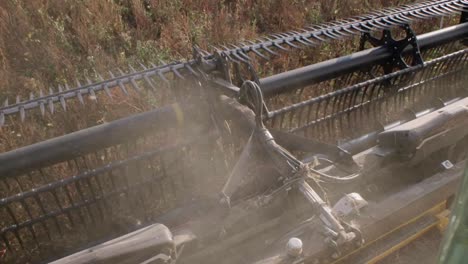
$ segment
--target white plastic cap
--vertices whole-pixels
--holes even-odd
[[[290,239],[289,240],[287,244],[287,254],[290,256],[294,257],[298,257],[302,254],[302,250],[303,244],[301,240],[301,239],[294,237]]]

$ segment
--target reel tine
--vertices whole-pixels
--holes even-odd
[[[170,81],[166,78],[162,72],[158,70],[157,73],[158,77],[166,83],[166,85],[170,85]]]
[[[42,201],[41,200],[38,194],[32,196],[39,208],[42,214],[42,216],[46,216],[47,214],[47,212]],[[53,222],[54,222],[59,232],[61,233],[61,230],[59,226],[58,222],[56,218],[54,218]],[[49,237],[51,237],[50,235],[51,233],[49,229],[45,223],[44,223],[43,227],[44,225],[45,230],[49,235]]]
[[[127,96],[128,96],[128,92],[124,86],[123,87],[122,82],[121,80],[117,80],[117,85],[123,93]],[[115,80],[116,76],[111,70],[108,70],[109,74],[113,80],[114,78]]]
[[[448,6],[440,5],[442,6],[434,6],[434,9],[439,11],[439,12],[444,14],[444,16],[448,16],[452,14],[455,11],[453,11],[446,7]]]
[[[244,58],[247,62],[248,65],[252,60],[252,58],[246,53],[242,50],[239,50],[238,53],[240,56]]]
[[[120,74],[120,76],[124,76],[125,74],[125,73],[121,68],[117,68],[117,69]]]
[[[130,70],[131,73],[136,73],[137,72],[133,66],[129,63],[128,66]]]
[[[20,114],[20,118],[21,122],[24,122],[26,115],[25,111],[24,106],[20,105],[19,108]]]
[[[274,43],[273,41],[273,46],[279,49],[280,50],[287,52],[290,51],[279,44],[275,41]]]
[[[353,32],[353,28],[351,26],[347,25],[348,26],[342,26],[340,29],[345,32],[350,36],[356,35],[359,31],[354,30]],[[347,24],[351,24],[352,23],[351,21]]]
[[[227,55],[230,61],[231,61],[236,64],[240,64],[242,62],[238,60],[237,60],[233,54],[231,53]]]
[[[142,89],[141,89],[136,82],[134,77],[130,77],[130,82],[132,87],[133,87],[135,91],[140,92],[141,92]]]
[[[392,22],[397,24],[398,25],[403,25],[409,23],[410,23],[414,20],[409,17],[403,15],[397,14],[397,15],[389,17],[387,20],[385,17],[384,21],[390,23]]]
[[[10,206],[11,205],[6,205],[5,208],[8,213],[10,217],[13,221],[15,223],[15,227],[21,226],[20,225],[17,218],[14,213]],[[23,240],[22,240],[20,235],[18,231],[18,228],[14,228],[12,231],[12,232],[19,243],[20,247],[24,250],[25,249]]]
[[[340,37],[336,35],[331,31],[333,30],[324,30],[322,33],[329,38],[335,40],[340,39]]]
[[[256,49],[254,48],[252,48],[252,51],[258,56],[263,59],[267,61],[271,59],[270,58],[264,55]]]
[[[88,87],[89,86],[87,90],[88,90],[88,98],[93,101],[97,102],[97,97],[95,89],[94,91],[95,87],[93,85],[93,81],[90,80],[88,76],[85,76]]]
[[[51,114],[54,114],[55,109],[53,99],[51,98],[49,98],[48,101],[49,110]],[[53,92],[52,88],[49,87],[49,95],[53,95],[54,94],[54,90]]]
[[[19,112],[20,114],[20,118],[21,122],[24,122],[25,118],[25,111],[24,107],[21,103],[21,99],[19,95],[17,95],[16,98],[16,105],[18,105]]]
[[[93,100],[93,101],[97,102],[97,96],[94,89],[95,89],[94,87],[90,87],[88,90],[89,95],[89,99]]]
[[[191,67],[189,63],[187,63],[183,66],[189,70],[189,73],[190,71],[193,75],[198,77],[199,75],[199,73],[198,73]]]
[[[70,223],[72,227],[75,227],[75,222],[74,222],[72,217],[70,211],[67,211],[65,212],[63,207],[61,203],[60,202],[59,197],[58,199],[57,189],[53,189],[52,191],[51,189],[51,193],[58,208],[59,208],[60,214],[65,215]]]
[[[425,16],[416,11],[409,11],[408,14],[418,19],[424,20],[427,19],[427,16]]]
[[[294,39],[303,45],[307,47],[315,46],[315,43],[311,41],[310,41],[306,38],[302,37],[304,36],[299,36]]]
[[[34,219],[31,212],[29,207],[25,201],[23,200],[21,200],[20,203],[25,210],[30,220],[32,220]],[[37,246],[39,246],[39,242],[35,231],[34,230],[32,223],[31,225],[28,225],[28,228],[33,238],[33,239]]]
[[[144,74],[143,75],[143,79],[147,85],[149,85],[151,89],[151,91],[154,91],[152,92],[156,91],[156,88],[153,83],[151,79],[149,78],[147,73],[146,73]]]
[[[3,111],[0,111],[0,128],[4,126],[5,122],[5,115]]]
[[[45,105],[44,100],[40,100],[39,102],[39,106],[41,114],[44,118],[45,115]],[[44,95],[43,91],[41,88],[39,91],[39,96],[42,98]]]
[[[85,104],[84,101],[82,94],[80,90],[78,90],[77,92],[76,90],[76,95],[78,99],[82,106],[83,105]]]
[[[86,189],[90,191],[91,195],[91,199],[93,202],[93,203],[97,205],[96,208],[98,209],[99,215],[101,220],[104,220],[105,217],[103,216],[105,215],[102,208],[102,204],[101,203],[97,201],[97,196],[93,187],[92,186],[90,179],[90,177],[86,177],[84,181],[82,181],[86,183],[87,187]],[[86,160],[84,157],[83,160],[85,164],[86,167],[89,168],[87,164],[86,165]]]
[[[143,70],[148,70],[148,67],[144,65],[141,61],[136,62],[138,63]]]
[[[82,202],[82,203],[86,209],[86,211],[87,211],[92,223],[92,225],[96,225],[96,221],[91,209],[89,205],[89,203],[87,203],[82,190],[81,186],[80,181],[75,181],[74,184],[76,190],[79,195]],[[76,163],[76,160],[75,161]]]
[[[112,71],[110,70],[108,70],[108,72],[112,79],[115,79],[116,77]]]
[[[185,79],[185,77],[181,75],[179,71],[174,67],[171,67],[171,71],[179,78],[183,80]]]
[[[306,112],[306,110],[311,106],[309,105],[305,105],[307,106],[298,109],[298,113],[297,124],[296,128],[302,127],[301,126],[305,123],[306,125],[307,121],[304,122],[304,112]]]
[[[262,49],[274,56],[278,56],[279,54],[275,52],[266,46],[265,45],[261,45],[261,49]]]
[[[74,201],[73,200],[71,192],[69,188],[70,185],[68,184],[64,186],[63,187],[64,191],[65,189],[65,193],[69,202],[71,205],[72,206],[68,208],[78,208]],[[78,216],[81,223],[85,228],[86,226],[86,222],[82,212],[79,208],[78,210]],[[71,163],[67,161],[67,165],[70,166],[71,166]]]
[[[105,92],[107,96],[111,99],[113,99],[112,93],[111,92],[109,88],[109,84],[106,82],[105,81],[102,75],[94,69],[94,73],[96,77],[97,77],[100,82],[104,82],[102,85],[101,83],[99,87],[103,87],[102,88]]]
[[[105,193],[101,183],[98,176],[95,176],[94,179],[97,184],[98,189],[100,194],[101,200],[100,198],[100,203],[102,203],[105,211],[107,212],[103,216],[104,219],[107,215],[112,215],[112,207],[107,199],[105,199]]]
[[[242,62],[246,64],[250,63],[250,61],[249,63],[250,59],[246,59],[242,58],[239,54],[241,54],[240,50],[238,55],[238,52],[233,52],[230,54],[236,58],[236,60],[237,60]]]
[[[64,96],[63,95],[59,95],[59,100],[62,107],[65,112],[67,111],[67,108]],[[63,92],[63,88],[60,84],[58,87],[59,91],[59,93],[62,93]]]
[[[103,86],[103,88],[107,96],[111,99],[113,99],[112,93],[111,92],[109,88],[109,86],[106,82]]]
[[[284,42],[289,46],[296,49],[302,49],[302,48],[296,45],[289,41],[290,40],[285,39]]]
[[[321,42],[326,42],[327,40],[318,36],[321,34],[323,35],[323,32],[319,32],[321,33],[315,33],[311,34],[311,38],[312,37],[316,39]]]

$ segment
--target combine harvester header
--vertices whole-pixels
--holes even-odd
[[[161,104],[150,110],[22,147],[0,154],[0,250],[4,249],[6,263],[197,263],[375,263],[430,229],[443,225],[443,219],[437,216],[447,208],[459,184],[466,158],[468,138],[468,49],[468,0],[438,0],[385,9],[363,16],[306,27],[235,44],[216,47],[209,52],[195,46],[192,60],[159,65],[144,65],[87,78],[87,84],[67,85],[30,95],[28,99],[7,100],[0,110],[0,127],[35,120],[61,112],[71,116],[78,114],[76,105],[102,101],[103,97],[135,97],[154,101]],[[323,43],[336,41],[357,44],[353,53],[267,76],[260,75],[272,60],[320,48]],[[448,26],[433,31],[416,33],[419,24],[443,18]]]

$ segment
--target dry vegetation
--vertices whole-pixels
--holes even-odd
[[[225,42],[233,42],[244,38],[248,39],[263,34],[287,30],[308,24],[331,20],[337,17],[346,17],[364,12],[370,9],[409,1],[371,1],[349,0],[343,1],[285,0],[263,1],[244,0],[230,1],[204,0],[81,0],[77,1],[65,0],[6,0],[0,2],[0,78],[2,82],[1,98],[19,93],[24,94],[71,80],[94,69],[101,71],[109,70],[110,65],[125,65],[136,61],[151,62],[190,57],[192,44],[204,46]]]

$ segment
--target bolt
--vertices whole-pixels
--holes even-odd
[[[302,253],[303,244],[301,239],[294,237],[290,239],[289,240],[286,247],[287,249],[287,254],[292,257],[299,257]]]

